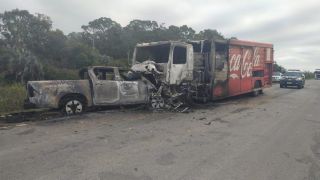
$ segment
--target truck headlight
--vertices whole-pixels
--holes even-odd
[[[301,81],[303,79],[300,77],[296,79],[299,81]]]

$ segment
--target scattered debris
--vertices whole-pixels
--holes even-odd
[[[229,121],[224,120],[221,118],[218,117],[212,120],[213,121],[223,123],[229,123]]]
[[[247,110],[251,108],[245,107],[242,108],[239,108],[231,112],[232,113],[239,113]]]
[[[27,126],[29,124],[22,123],[21,124],[17,124],[14,126],[18,127]]]
[[[214,122],[224,123],[228,123],[230,122],[220,119],[222,118],[216,117],[218,118],[212,119],[213,120],[206,122],[208,123],[203,123],[206,125],[210,125]]]

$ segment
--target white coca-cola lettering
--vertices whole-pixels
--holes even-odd
[[[249,77],[251,76],[252,70],[252,62],[250,61],[251,59],[251,54],[249,50],[246,50],[246,51],[243,58],[241,69],[241,76],[242,78]]]
[[[238,71],[240,69],[241,55],[239,54],[236,54],[232,55],[230,62],[230,71]]]
[[[241,78],[251,77],[252,76],[252,72],[253,64],[251,60],[252,60],[251,52],[250,50],[246,50],[243,57],[242,58],[241,54],[234,54],[231,56],[230,63],[230,77],[234,79],[239,78],[236,72],[240,70]],[[259,61],[260,56],[258,55],[258,51],[259,50],[255,49],[253,58],[254,62],[254,65],[259,65]],[[242,65],[241,62],[241,58],[242,60]],[[241,70],[240,68],[241,66]]]
[[[253,60],[254,64],[254,68],[255,67],[260,65],[260,55],[257,53],[259,53],[259,49],[257,46],[254,51]]]

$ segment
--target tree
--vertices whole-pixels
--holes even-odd
[[[0,64],[2,68],[0,68],[0,71],[5,81],[10,83],[13,82],[19,82],[24,83],[29,80],[39,80],[43,78],[43,72],[42,65],[38,59],[38,58],[33,55],[33,53],[27,50],[21,51],[16,51],[16,49],[13,49],[0,47]]]
[[[92,45],[92,48],[97,48],[101,54],[114,57],[120,57],[123,52],[120,47],[119,44],[121,44],[121,34],[122,28],[120,24],[116,22],[109,18],[103,17],[92,21],[87,25],[81,26],[84,31],[83,36],[88,45]]]
[[[195,35],[195,39],[210,39],[208,40],[217,39],[224,39],[224,37],[216,30],[208,29],[204,29],[206,30],[201,31],[197,34]]]
[[[91,47],[85,44],[77,42],[69,41],[67,41],[66,46],[61,52],[61,58],[62,58],[61,62],[61,66],[65,68],[74,69],[79,69],[88,66],[95,65],[99,64],[102,61],[102,57],[97,50],[92,49]]]
[[[273,70],[274,72],[278,72],[285,73],[286,71],[286,69],[282,66],[277,64],[277,63],[276,61],[273,65]]]
[[[184,26],[180,26],[179,29],[181,38],[185,40],[190,40],[194,39],[195,34],[195,30],[194,30],[190,27],[186,26],[188,25],[182,25]]]
[[[41,64],[38,58],[35,54],[39,55],[43,55],[45,51],[45,45],[48,41],[48,37],[47,35],[51,28],[51,21],[49,17],[41,14],[32,15],[28,11],[15,9],[15,10],[5,12],[0,14],[0,32],[3,44],[2,47],[6,52],[5,57],[1,57],[6,59],[9,68],[6,72],[5,77],[8,80],[13,80],[18,81],[23,83],[29,79],[38,79],[42,77],[42,71]]]
[[[127,57],[132,55],[132,51],[135,45],[139,42],[147,42],[154,41],[156,37],[155,32],[159,27],[158,23],[156,21],[142,20],[132,20],[128,25],[123,28],[121,36],[121,40],[122,44],[120,44],[120,48],[124,50],[123,53],[122,58],[127,58]]]
[[[11,48],[15,48],[18,51],[24,51],[22,50],[27,49],[35,53],[39,53],[43,52],[44,45],[47,41],[47,33],[51,30],[52,23],[49,17],[41,14],[32,15],[28,11],[15,9],[11,11],[7,11],[0,15],[0,31],[6,42]]]
[[[159,28],[159,26],[157,22],[156,21],[142,20],[133,20],[124,28],[127,30],[135,32],[143,32],[147,31],[151,32],[154,31]]]
[[[61,30],[55,30],[53,31],[49,31],[47,34],[48,41],[44,44],[44,52],[43,57],[44,55],[44,61],[47,63],[59,63],[61,60],[62,59],[61,54],[62,50],[66,47],[66,42],[68,39],[63,33]],[[51,60],[54,62],[49,62],[49,60]]]

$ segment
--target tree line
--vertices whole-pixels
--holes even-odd
[[[180,26],[171,25],[167,27],[155,21],[145,20],[132,20],[127,26],[123,27],[115,21],[107,17],[103,17],[90,21],[88,24],[81,26],[82,32],[73,32],[66,35],[64,32],[58,29],[53,29],[51,17],[40,13],[32,14],[25,10],[14,9],[0,14],[0,83],[6,83],[19,82],[24,83],[29,80],[52,79],[72,79],[77,77],[76,70],[83,67],[94,65],[106,65],[127,66],[127,58],[131,56],[134,46],[140,42],[146,42],[170,40],[209,39],[224,39],[223,35],[216,30],[210,29],[205,29],[199,32],[186,25]]]

